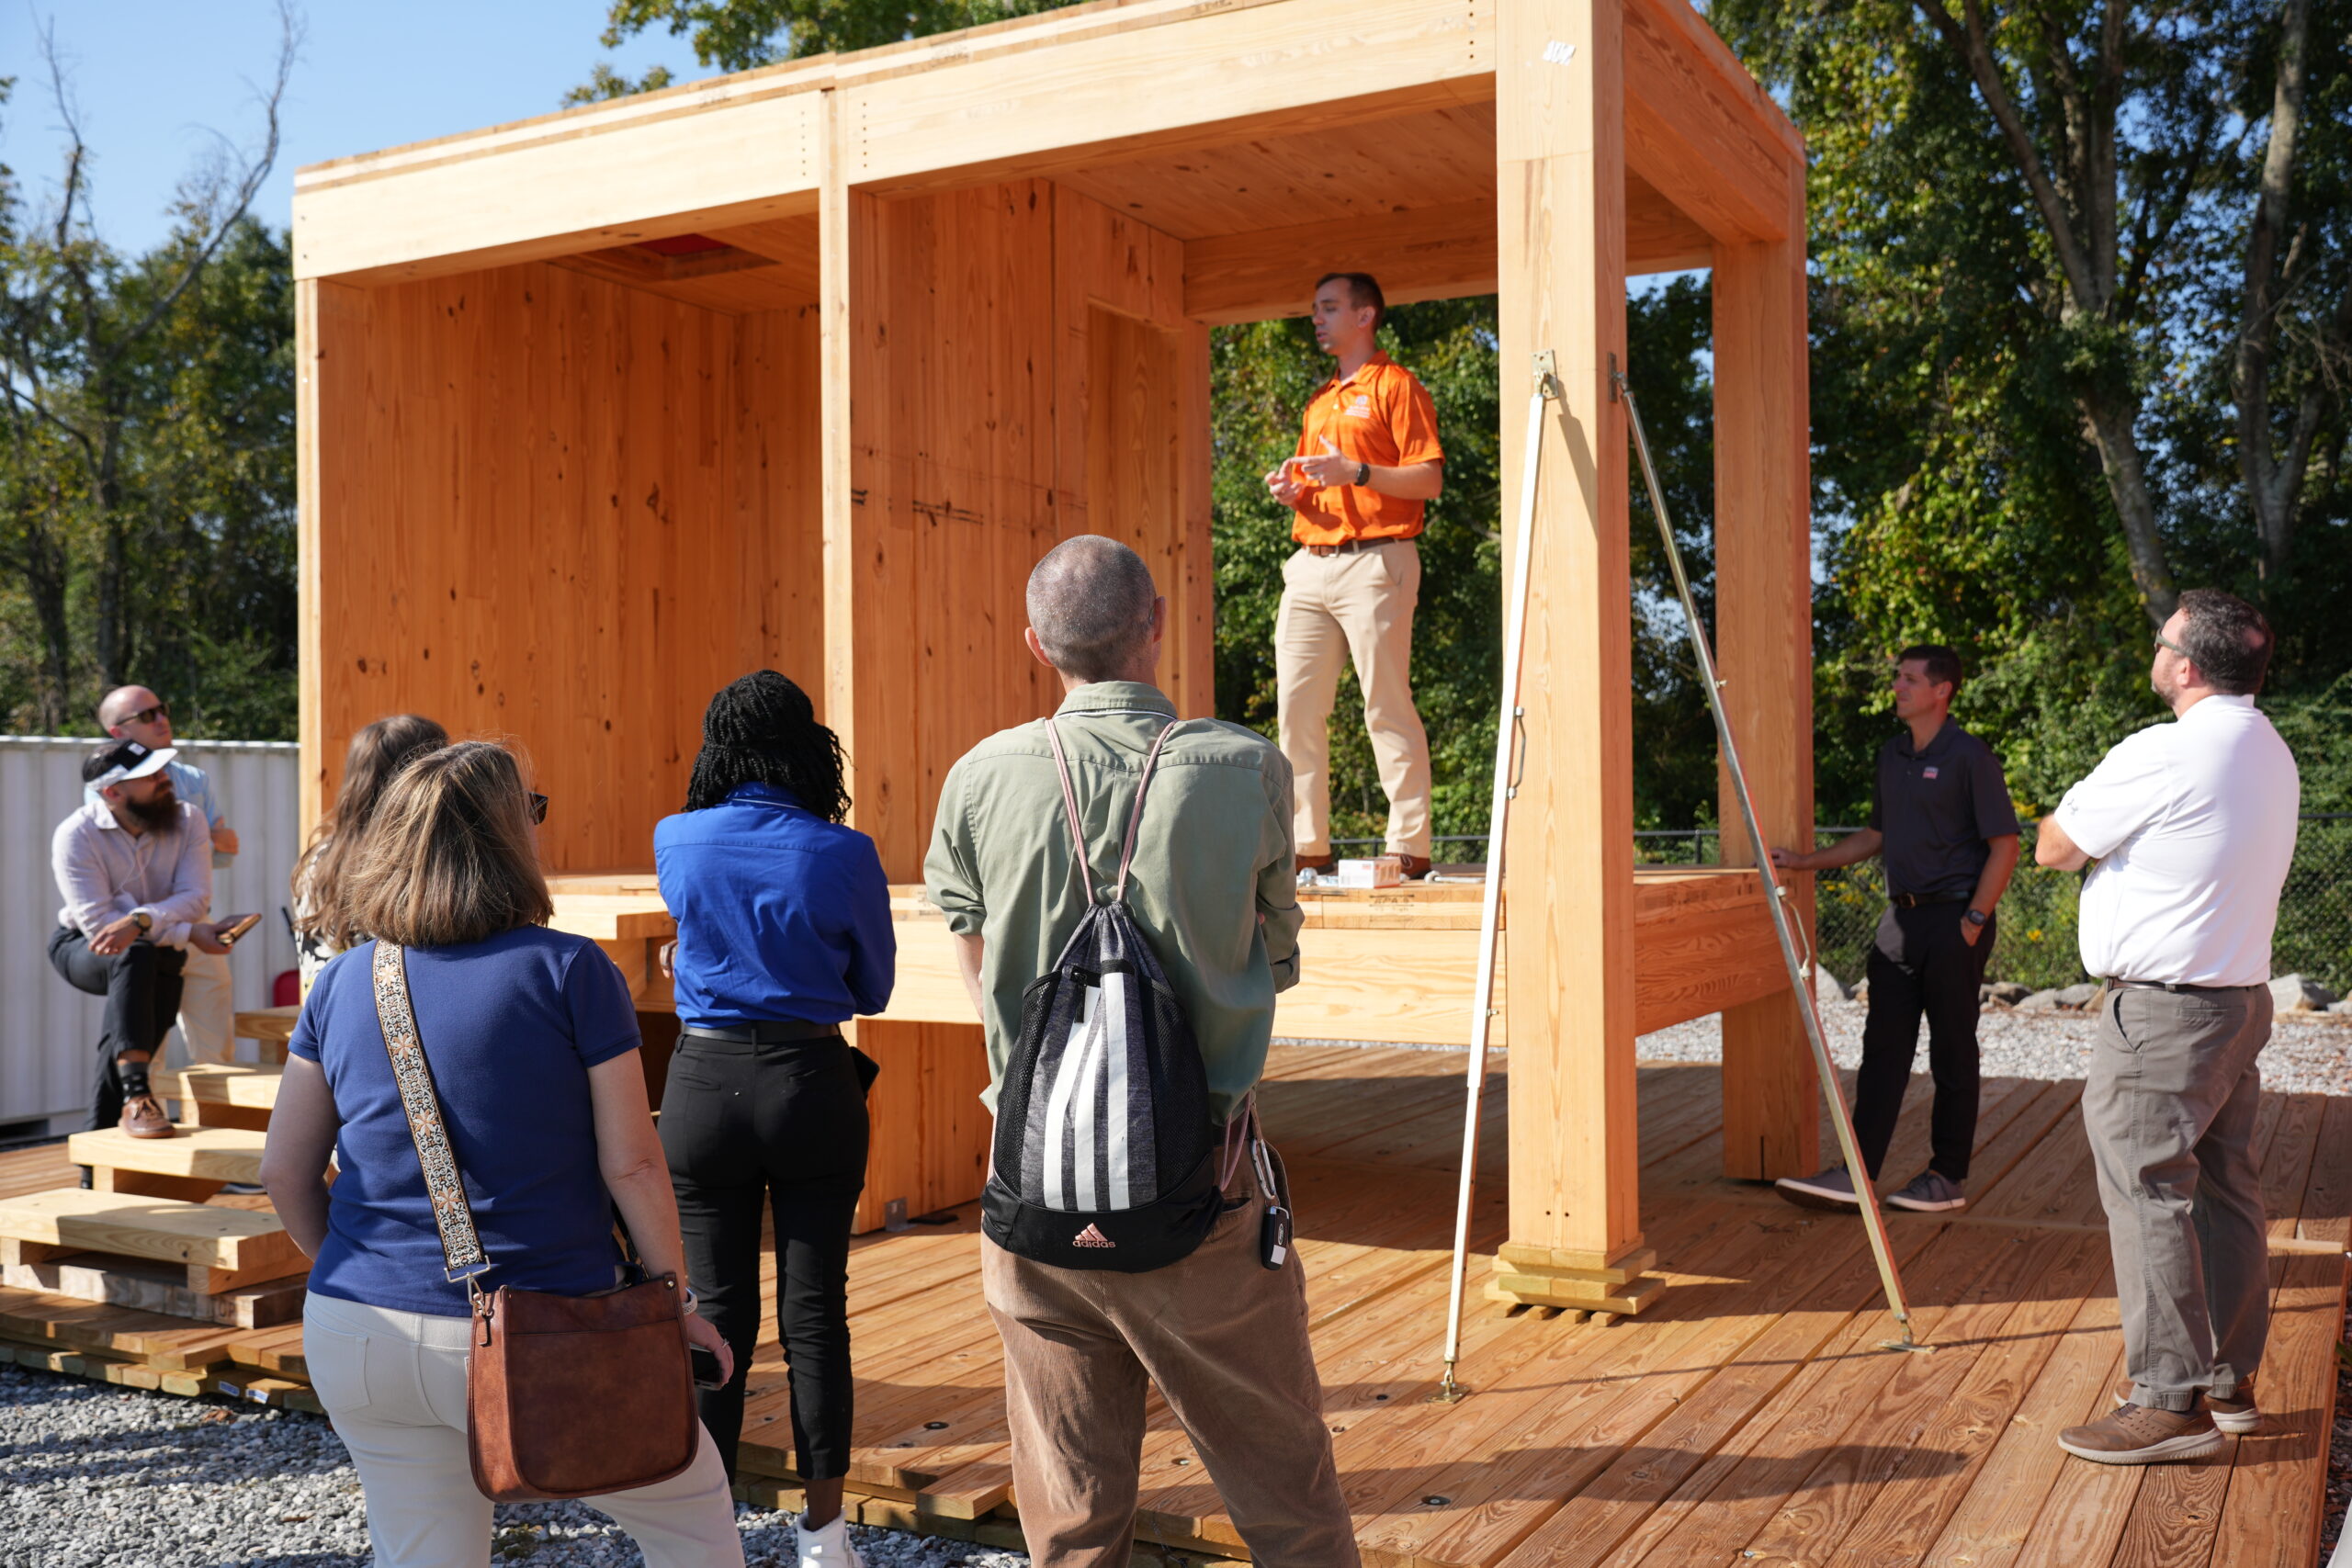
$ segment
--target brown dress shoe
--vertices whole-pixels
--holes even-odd
[[[2134,1464],[2190,1460],[2212,1453],[2226,1446],[2227,1437],[2202,1407],[2182,1413],[2149,1408],[2127,1402],[2100,1421],[2064,1429],[2058,1437],[2059,1445],[2069,1453],[2097,1463]]]
[[[2256,1404],[2254,1379],[2241,1381],[2233,1398],[2224,1399],[2207,1393],[2202,1403],[2218,1430],[2233,1435],[2249,1435],[2257,1432],[2261,1426],[2261,1413]],[[2114,1394],[2114,1403],[2118,1407],[2132,1402],[2134,1383],[2127,1377],[2118,1387]]]
[[[177,1130],[166,1116],[159,1100],[153,1094],[130,1097],[124,1103],[119,1124],[121,1131],[130,1137],[152,1139],[175,1137]]]
[[[1401,854],[1397,857],[1401,863],[1401,874],[1405,880],[1419,880],[1428,877],[1432,868],[1432,861],[1428,857]]]

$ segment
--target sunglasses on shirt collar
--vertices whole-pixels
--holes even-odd
[[[529,818],[535,825],[543,824],[547,817],[549,801],[548,796],[542,794],[533,793],[529,797]]]

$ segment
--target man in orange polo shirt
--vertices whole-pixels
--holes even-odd
[[[1264,477],[1271,495],[1295,511],[1293,536],[1301,547],[1287,562],[1275,633],[1280,744],[1294,771],[1294,835],[1301,873],[1330,870],[1328,723],[1343,665],[1351,657],[1363,690],[1366,725],[1389,806],[1385,852],[1402,857],[1408,877],[1426,876],[1430,865],[1430,768],[1425,731],[1413,704],[1409,675],[1411,629],[1421,570],[1415,538],[1423,530],[1425,504],[1442,491],[1442,457],[1430,396],[1416,378],[1377,348],[1374,336],[1386,309],[1379,286],[1368,274],[1329,274],[1317,282],[1311,313],[1317,344],[1338,359],[1338,373],[1309,400],[1297,453]]]

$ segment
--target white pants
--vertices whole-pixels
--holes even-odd
[[[187,947],[178,1028],[182,1050],[175,1055],[167,1039],[164,1053],[166,1062],[174,1066],[232,1062],[235,1055],[233,992],[229,955],[205,953],[192,944]]]
[[[488,1568],[493,1505],[477,1490],[470,1472],[467,1435],[466,1368],[471,1319],[433,1316],[377,1308],[312,1292],[304,1306],[304,1353],[311,1379],[361,1477],[376,1568]],[[729,1483],[715,1447],[705,1433],[693,1465],[684,1474],[655,1485],[583,1499],[619,1523],[638,1543],[648,1568],[741,1568],[744,1561]]]

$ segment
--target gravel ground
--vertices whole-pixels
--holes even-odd
[[[1981,1015],[1978,1032],[1984,1076],[2047,1078],[2085,1077],[2098,1019],[2079,1012],[2021,1012],[1989,1005]],[[2322,1014],[2286,1014],[2275,1019],[2272,1040],[2260,1058],[2265,1088],[2275,1091],[2352,1095],[2352,1018]],[[1636,1052],[1642,1058],[1712,1062],[1720,1060],[1720,1023],[1715,1014],[1640,1037]],[[1825,994],[1820,1007],[1834,1057],[1845,1067],[1858,1066],[1866,1005]],[[1918,1071],[1925,1071],[1925,1032],[1923,1025]]]
[[[315,1415],[119,1388],[32,1369],[0,1365],[0,1568],[360,1568],[370,1562],[359,1481],[329,1423]],[[498,1506],[493,1562],[528,1562],[535,1568],[616,1568],[641,1561],[631,1540],[605,1517],[578,1503]],[[977,1568],[1027,1568],[1022,1554],[899,1531],[853,1526],[853,1537],[869,1568],[937,1568],[966,1562]],[[796,1562],[790,1516],[738,1505],[738,1523],[752,1568]]]

